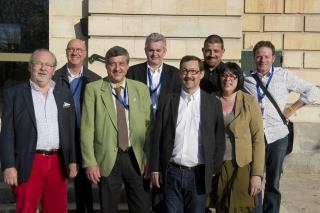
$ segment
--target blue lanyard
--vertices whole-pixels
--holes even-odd
[[[129,104],[127,98],[127,92],[128,94],[127,89],[127,84],[125,84],[124,93],[124,97],[122,100],[121,96],[119,96],[112,92],[113,95],[117,100],[118,101],[128,110],[129,110]]]
[[[163,76],[161,72],[160,80],[156,87],[152,90],[152,82],[150,69],[148,67],[147,72],[148,81],[149,87],[148,85],[149,89],[150,96],[152,96],[152,94],[156,92],[160,87],[162,82],[162,78]]]
[[[259,86],[257,82],[256,84],[256,88],[257,92],[258,102],[261,103],[263,98],[266,96],[266,93],[261,93],[260,87]],[[267,90],[268,88],[268,87],[272,79],[274,72],[274,67],[272,67],[271,75],[269,77],[267,81],[267,83],[265,87],[266,87]]]
[[[80,85],[82,81],[82,74],[79,78],[75,88],[72,93],[72,96],[73,98],[79,88]]]

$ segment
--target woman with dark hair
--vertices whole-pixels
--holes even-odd
[[[223,70],[218,73],[218,81],[220,88],[219,98],[222,104],[226,131],[225,136],[226,149],[224,155],[224,162],[218,179],[217,196],[217,201],[216,208],[217,212],[250,212],[255,209],[257,202],[257,195],[261,190],[262,185],[261,180],[263,175],[265,150],[262,117],[258,103],[255,98],[241,91],[243,85],[244,79],[241,68],[235,63],[227,62]]]

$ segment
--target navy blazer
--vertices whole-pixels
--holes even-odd
[[[36,150],[37,136],[37,128],[35,114],[32,97],[30,82],[26,82],[9,88],[4,90],[3,101],[3,105],[0,140],[0,153],[2,170],[13,167],[17,168],[18,176],[18,182],[27,182],[31,173],[33,163]],[[58,116],[59,134],[60,146],[62,150],[64,162],[64,171],[67,176],[69,164],[77,162],[76,161],[74,140],[75,130],[75,116],[73,100],[69,92],[62,88],[56,85],[53,92],[57,106]],[[70,104],[68,107],[66,103]]]
[[[220,170],[222,164],[225,147],[225,138],[223,114],[221,102],[216,97],[213,93],[208,93],[202,90],[201,89],[200,98],[200,132],[203,145],[205,165],[205,182],[206,192],[210,192],[212,179],[213,174],[217,174]],[[172,156],[175,138],[176,127],[180,97],[180,93],[174,93],[169,95],[159,107],[153,135],[153,142],[151,150],[151,172],[162,172],[164,183],[166,180],[166,171]]]

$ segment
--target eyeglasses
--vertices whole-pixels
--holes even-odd
[[[70,48],[69,50],[69,48],[65,50],[69,53],[75,52],[77,53],[81,53],[85,51],[86,51],[86,50],[79,48],[71,48],[73,49]]]
[[[182,69],[181,72],[184,76],[185,75],[189,73],[192,75],[195,75],[199,73],[200,71],[201,70],[187,69]]]
[[[230,74],[224,73],[226,74],[221,75],[221,77],[225,79],[229,78],[233,80],[235,80],[239,77],[238,76]]]
[[[56,66],[51,64],[46,63],[36,62],[32,62],[33,65],[38,68],[44,67],[45,68],[52,68]]]

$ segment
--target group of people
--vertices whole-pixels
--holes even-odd
[[[92,183],[98,184],[101,212],[117,212],[121,189],[124,184],[129,211],[139,213],[149,212],[190,213],[205,212],[206,208],[213,207],[219,212],[279,212],[281,197],[279,186],[283,162],[288,144],[288,128],[260,84],[268,90],[278,104],[286,119],[306,104],[313,103],[320,94],[315,86],[299,78],[289,71],[280,67],[274,67],[275,48],[270,41],[260,41],[254,46],[253,53],[256,68],[244,72],[235,62],[221,62],[225,51],[223,39],[217,35],[211,35],[206,38],[202,50],[204,60],[189,54],[181,59],[179,69],[163,62],[166,52],[166,38],[157,32],[146,37],[145,46],[146,62],[129,67],[129,53],[124,47],[115,46],[106,51],[105,62],[108,77],[102,78],[83,65],[88,54],[84,41],[77,39],[70,40],[66,48],[67,64],[55,72],[57,62],[53,53],[46,49],[39,49],[32,53],[29,64],[30,80],[25,83],[5,89],[3,97],[2,125],[0,139],[1,166],[4,174],[4,181],[11,186],[16,199],[16,212],[36,212],[39,202],[43,212],[67,212],[67,190],[68,178],[74,178],[77,212],[93,212]],[[286,106],[288,94],[292,91],[299,93],[301,98],[290,106]],[[266,180],[262,202],[262,180],[265,172]]]

